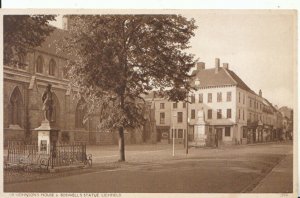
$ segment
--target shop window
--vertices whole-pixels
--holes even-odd
[[[227,137],[231,136],[231,132],[230,127],[225,127],[225,136]]]
[[[183,137],[183,129],[178,129],[177,137],[182,139]]]
[[[176,132],[177,130],[176,129],[172,129],[171,132],[171,136],[170,136],[173,140],[173,137],[176,138]]]
[[[243,138],[247,138],[247,128],[243,128]]]

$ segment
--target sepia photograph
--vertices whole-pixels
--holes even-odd
[[[36,194],[45,197],[121,197],[128,193],[140,193],[156,196],[160,193],[182,196],[218,193],[219,198],[224,192],[253,196],[262,194],[289,197],[296,194],[297,168],[297,134],[297,47],[297,10],[260,10],[190,9],[177,10],[129,10],[123,11],[95,10],[88,12],[55,10],[51,12],[2,12],[3,48],[3,88],[2,92],[3,118],[3,194],[9,197],[32,197]]]

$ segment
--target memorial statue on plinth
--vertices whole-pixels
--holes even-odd
[[[48,154],[50,153],[50,149],[51,147],[54,151],[56,147],[56,143],[58,140],[58,135],[59,129],[53,126],[53,118],[52,118],[54,102],[53,97],[53,93],[51,90],[51,84],[48,84],[42,96],[43,108],[42,106],[43,115],[44,119],[42,120],[41,125],[37,128],[33,129],[38,132],[38,145],[40,154]]]
[[[194,145],[197,146],[204,146],[206,145],[207,131],[207,124],[205,120],[205,116],[203,108],[202,109],[198,111],[197,118],[197,120],[194,126]]]
[[[43,106],[42,110],[44,111],[44,117],[45,121],[53,122],[52,118],[53,106],[53,98],[51,88],[52,87],[51,84],[48,84],[47,87],[42,96]]]

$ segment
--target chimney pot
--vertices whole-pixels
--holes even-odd
[[[197,69],[198,71],[206,69],[205,68],[205,63],[203,62],[199,62],[195,65],[197,65]]]
[[[229,64],[227,63],[223,63],[223,68],[225,69],[229,69]]]
[[[259,96],[262,97],[262,92],[260,88],[259,92]]]
[[[220,65],[220,59],[219,58],[215,58],[215,73],[218,73]]]

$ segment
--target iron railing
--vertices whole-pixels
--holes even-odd
[[[38,144],[26,144],[23,142],[9,142],[7,149],[7,155],[4,160],[5,162],[5,168],[8,168],[30,170],[38,169],[39,170],[52,168],[66,166],[82,164],[92,166],[92,156],[86,154],[86,145],[77,143],[78,144],[64,144],[52,145],[43,151],[39,151]]]
[[[86,163],[87,158],[86,151],[86,145],[84,144],[71,144],[65,145],[61,144],[63,145],[52,145],[50,151],[50,159],[49,157],[51,167],[68,166],[73,164]]]

